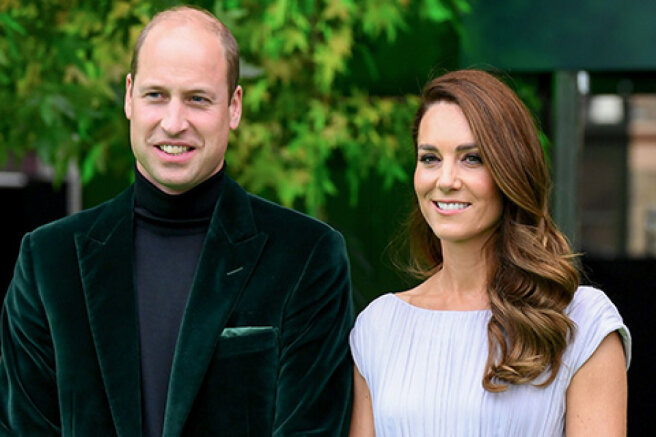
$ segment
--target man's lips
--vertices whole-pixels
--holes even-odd
[[[162,142],[164,143],[159,143],[155,145],[156,148],[169,155],[177,156],[189,152],[194,149],[194,147],[185,143],[167,142]]]

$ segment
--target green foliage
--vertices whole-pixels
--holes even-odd
[[[122,111],[122,84],[130,56],[129,48],[135,39],[138,30],[149,17],[151,10],[138,1],[100,1],[96,2],[23,0],[19,1],[1,0],[0,8],[0,97],[5,103],[0,110],[0,159],[3,163],[10,155],[20,159],[27,152],[34,151],[45,162],[54,166],[57,176],[62,178],[70,161],[80,164],[83,182],[88,182],[98,171],[127,175],[132,165],[127,139],[127,126]]]
[[[418,98],[410,95],[384,96],[372,95],[365,86],[348,85],[349,65],[358,44],[393,43],[401,32],[409,32],[408,17],[413,14],[438,26],[457,25],[460,15],[470,8],[464,0],[218,0],[194,2],[211,10],[230,27],[239,42],[243,61],[244,115],[241,126],[232,136],[227,159],[230,171],[247,189],[317,215],[327,196],[337,192],[330,169],[343,164],[352,200],[357,202],[358,182],[373,172],[380,175],[383,187],[407,179],[407,165],[412,162],[409,129]],[[127,0],[0,0],[0,96],[5,103],[0,110],[0,160],[35,150],[42,160],[53,165],[61,178],[71,160],[79,165],[84,183],[103,173],[129,179],[133,163],[128,141],[127,123],[122,112],[124,79],[137,33],[156,11],[178,2]]]

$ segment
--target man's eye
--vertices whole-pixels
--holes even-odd
[[[158,92],[149,92],[145,94],[145,97],[152,100],[157,100],[162,98],[162,93]]]
[[[208,101],[208,99],[204,97],[200,96],[191,96],[190,100],[194,103],[207,103]]]

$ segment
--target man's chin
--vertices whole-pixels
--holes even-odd
[[[158,177],[150,180],[159,190],[167,194],[174,195],[178,195],[188,191],[196,185],[195,181],[185,178],[163,177]]]

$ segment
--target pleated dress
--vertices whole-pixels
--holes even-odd
[[[579,288],[565,312],[575,323],[574,334],[563,355],[563,363],[554,381],[544,389],[530,384],[510,385],[505,392],[493,393],[483,390],[482,381],[488,350],[487,325],[491,316],[491,310],[461,311],[428,310],[411,305],[392,293],[385,294],[371,302],[359,315],[350,336],[350,345],[355,364],[368,385],[371,396],[377,437],[497,436],[502,437],[563,436],[564,430],[566,391],[574,374],[586,361],[610,332],[618,331],[624,345],[627,367],[630,361],[631,341],[630,334],[615,306],[601,290],[585,286]],[[536,381],[544,381],[547,375],[543,374]]]

